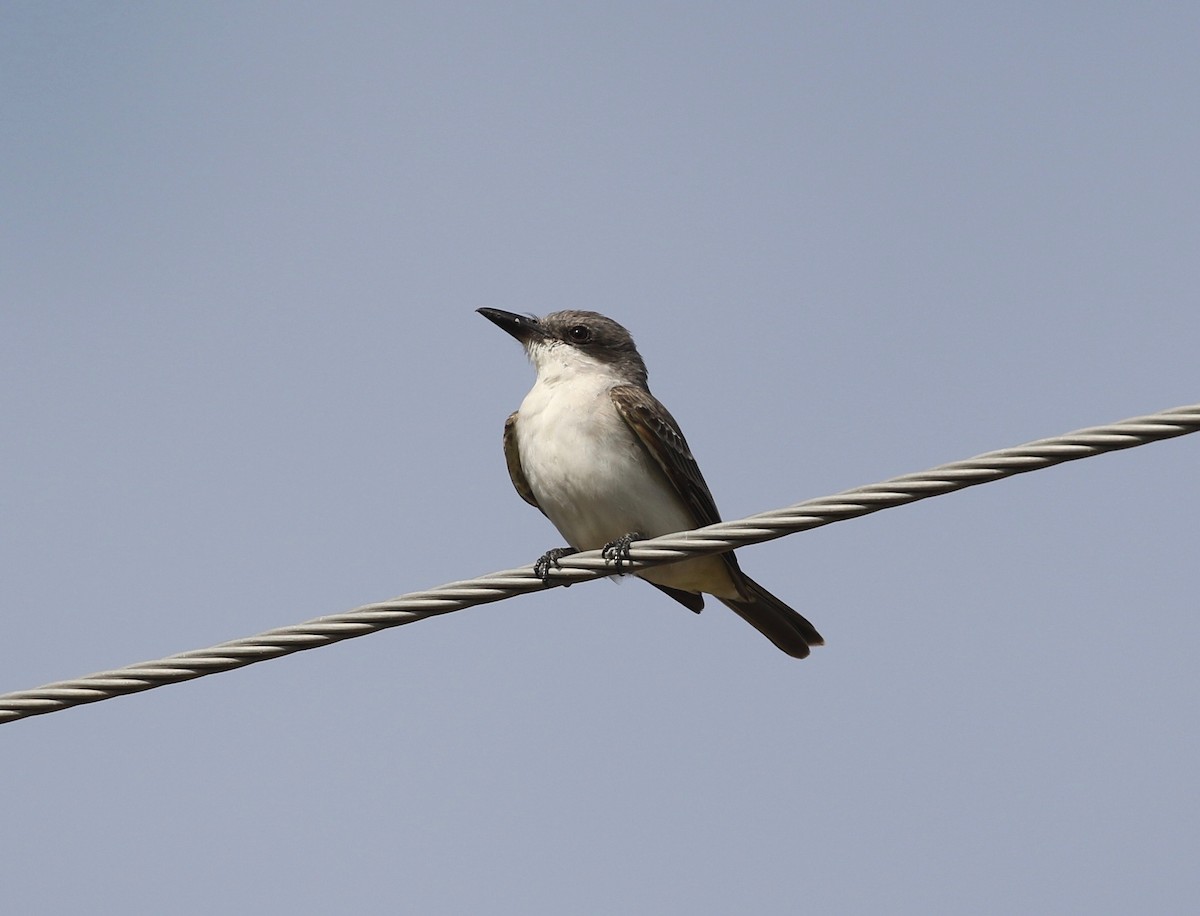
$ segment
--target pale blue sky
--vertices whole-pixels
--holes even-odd
[[[560,538],[508,485],[500,428],[533,379],[518,347],[473,310],[600,309],[634,331],[658,393],[683,425],[726,517],[735,517],[1048,435],[1200,400],[1196,354],[1200,325],[1200,8],[1185,4],[339,4],[9,2],[0,9],[0,414],[5,432],[0,493],[0,692],[186,650],[531,560]],[[599,583],[467,611],[312,653],[0,728],[5,795],[0,908],[13,913],[170,912],[655,913],[1187,912],[1199,895],[1196,548],[1199,438],[1189,437],[1026,476],[742,551],[744,568],[815,621],[829,645],[797,663],[718,605],[696,618],[640,582]]]

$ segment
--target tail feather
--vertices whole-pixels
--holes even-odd
[[[810,646],[824,645],[824,639],[809,621],[748,577],[743,574],[739,586],[747,598],[743,600],[719,598],[722,602],[754,627],[788,655],[797,658],[806,658],[810,653]]]

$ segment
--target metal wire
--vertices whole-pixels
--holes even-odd
[[[1049,466],[1200,431],[1200,404],[1193,404],[1001,450],[741,519],[635,543],[625,572],[761,542]],[[546,588],[528,566],[449,584],[222,644],[0,696],[0,724],[209,675],[470,607]],[[561,569],[552,572],[550,587],[603,577],[614,571],[597,550],[562,558]]]

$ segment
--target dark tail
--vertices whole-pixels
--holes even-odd
[[[810,654],[810,646],[824,645],[824,640],[812,624],[802,616],[748,577],[743,572],[739,585],[746,596],[746,600],[719,599],[787,654],[796,658],[804,658]]]

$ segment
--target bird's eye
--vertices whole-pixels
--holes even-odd
[[[586,343],[591,339],[592,335],[590,329],[584,325],[577,325],[568,329],[568,336],[573,342],[580,343]]]

